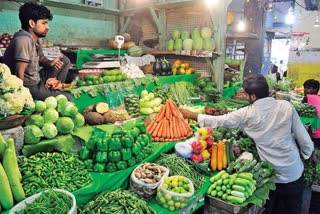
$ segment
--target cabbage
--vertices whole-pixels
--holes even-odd
[[[175,30],[172,32],[172,36],[173,40],[176,40],[180,38],[180,31],[179,30]]]
[[[192,50],[192,48],[193,40],[191,39],[185,39],[183,42],[183,50]]]
[[[212,32],[210,28],[206,27],[202,27],[201,30],[201,37],[204,39],[211,38],[212,34]]]
[[[58,120],[59,116],[59,113],[54,109],[50,108],[46,110],[43,112],[43,116],[42,114],[45,123],[54,123]]]
[[[181,39],[183,40],[191,38],[190,37],[190,33],[187,31],[182,31],[181,34]]]
[[[182,50],[182,40],[181,39],[177,39],[176,41],[175,39],[174,46],[174,50],[178,51]]]
[[[203,39],[201,38],[197,38],[193,40],[193,50],[202,50],[203,46]]]
[[[67,97],[65,95],[61,94],[55,97],[57,101],[57,102],[59,106],[59,103],[63,102],[68,101]]]
[[[200,33],[199,28],[196,28],[192,30],[191,38],[194,40],[197,38],[200,38]]]
[[[60,113],[62,113],[65,109],[68,104],[69,101],[64,99],[60,99],[58,102],[57,111]]]
[[[44,137],[45,137],[49,139],[51,139],[57,136],[58,132],[56,126],[52,123],[45,123],[42,128],[42,133],[43,131]]]
[[[24,143],[28,145],[29,144],[36,144],[40,141],[41,137],[43,137],[44,136],[40,128],[34,125],[28,125],[30,126],[25,126],[24,131]]]
[[[173,51],[174,49],[174,40],[170,39],[167,44],[167,50],[169,51]]]
[[[47,97],[44,102],[45,102],[45,103],[47,107],[48,108],[55,109],[57,106],[57,101],[55,97],[51,96],[49,97]]]
[[[41,115],[33,114],[35,115],[31,115],[25,122],[26,125],[35,125],[40,128],[44,125],[44,119]]]
[[[46,102],[41,101],[37,101],[35,105],[35,109],[37,113],[38,111],[40,113],[44,111],[47,107],[45,103]]]
[[[215,44],[214,46],[215,42],[214,44],[214,39],[210,38],[206,38],[208,39],[204,39],[203,42],[203,50],[208,50],[213,51],[215,48]]]
[[[56,125],[57,129],[59,133],[66,134],[67,134],[71,133],[74,128],[74,124],[71,118],[67,117],[61,117],[57,120]]]
[[[84,117],[81,113],[77,113],[74,119],[75,128],[76,127],[80,127],[84,126],[85,122],[85,118]]]
[[[72,102],[68,102],[66,106],[65,105],[65,109],[61,111],[62,116],[68,116],[74,118],[75,118],[76,114],[78,113],[78,109]]]

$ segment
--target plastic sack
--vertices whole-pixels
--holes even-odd
[[[161,177],[158,182],[150,184],[145,182],[138,179],[135,174],[139,168],[141,168],[149,164],[150,167],[150,163],[145,163],[136,167],[134,171],[132,173],[130,178],[129,189],[135,192],[140,196],[144,197],[145,198],[150,198],[154,196],[157,190],[157,188],[160,184],[169,174],[169,169],[168,169],[165,167],[157,165],[158,164],[151,163],[152,167],[159,167],[163,173]]]
[[[36,199],[41,196],[42,192],[35,194],[29,197],[15,205],[10,211],[9,214],[14,214],[23,210],[26,206],[26,205],[31,203]],[[61,189],[52,189],[55,191],[62,192],[66,194],[72,198],[72,206],[67,214],[77,214],[76,200],[73,194],[65,190]],[[45,193],[47,191],[46,189]]]
[[[172,211],[186,207],[189,203],[191,199],[194,194],[194,186],[191,180],[183,176],[172,176],[168,178],[174,178],[183,177],[183,178],[188,180],[189,186],[189,192],[187,193],[179,193],[170,191],[164,188],[164,183],[163,181],[157,189],[157,194],[156,199],[157,203],[161,205],[163,207],[168,209]]]

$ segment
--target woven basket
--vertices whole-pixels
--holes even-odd
[[[14,115],[4,118],[6,119],[0,120],[0,130],[13,128],[19,126],[21,126],[24,122],[29,116],[29,115],[30,114],[26,115],[16,114],[18,115]]]
[[[279,100],[286,100],[290,102],[290,94],[289,93],[277,92],[276,93],[276,99]]]

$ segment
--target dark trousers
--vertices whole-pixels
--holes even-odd
[[[266,204],[263,214],[301,214],[301,210],[303,190],[304,186],[303,181],[303,174],[299,179],[293,182],[288,183],[284,184],[277,183],[276,185],[276,189],[275,191],[271,191],[269,195],[269,199]]]
[[[47,97],[52,96],[58,96],[59,94],[63,94],[69,99],[67,100],[72,100],[72,98],[71,93],[58,90],[51,90],[46,88],[45,86],[47,79],[55,77],[60,81],[64,83],[67,77],[69,69],[70,69],[71,65],[70,61],[67,57],[63,56],[62,60],[64,64],[64,65],[61,70],[57,71],[55,71],[51,68],[44,68],[40,70],[40,78],[41,78],[40,82],[36,85],[31,86],[27,86],[29,89],[31,93],[34,100],[45,100]]]

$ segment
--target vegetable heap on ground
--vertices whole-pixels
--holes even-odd
[[[0,64],[0,117],[5,117],[16,114],[19,114],[25,110],[30,110],[34,108],[34,102],[29,90],[29,89],[23,86],[23,81],[16,76],[11,74],[10,69],[4,64]]]
[[[300,117],[306,117],[310,118],[317,117],[317,109],[312,105],[305,103],[296,103],[292,105],[295,107],[295,108],[297,112]]]
[[[93,169],[94,171],[101,172],[107,171],[108,172],[114,172],[120,170],[126,169],[136,164],[141,162],[152,153],[151,137],[146,131],[145,125],[142,123],[136,123],[134,127],[129,130],[124,130],[119,127],[111,134],[106,133],[103,131],[95,128],[92,136],[81,148],[79,152],[80,159],[85,160],[88,169]]]
[[[117,190],[112,192],[103,192],[101,193],[89,202],[81,209],[79,213],[83,214],[103,213],[108,214],[120,213],[137,214],[153,214],[155,213],[152,209],[148,207],[147,202],[139,198],[136,194],[126,190]]]
[[[26,203],[26,207],[20,211],[16,212],[18,214],[28,214],[37,213],[42,214],[63,213],[69,213],[70,210],[73,204],[72,198],[70,196],[63,192],[56,191],[52,189],[48,190],[48,191],[41,193],[41,195],[32,202],[30,203]]]
[[[192,136],[192,131],[188,123],[184,119],[181,112],[176,105],[172,100],[167,100],[165,105],[161,107],[161,108],[155,119],[148,125],[147,130],[151,135],[153,141],[158,142],[162,142],[177,141],[185,139],[188,137]]]
[[[91,183],[92,179],[90,175],[86,169],[86,166],[83,161],[79,160],[77,156],[73,154],[55,153],[45,153],[41,152],[27,158],[19,159],[19,166],[21,170],[22,176],[22,183],[27,196],[29,196],[47,189],[52,188],[64,189],[70,192],[73,192],[81,188],[86,186]]]
[[[21,182],[22,177],[18,165],[15,150],[14,140],[10,137],[6,142],[0,132],[0,160],[2,159],[2,165],[0,161],[0,205],[3,209],[7,210],[13,207],[14,201],[19,202],[25,199],[25,193],[23,188]]]

